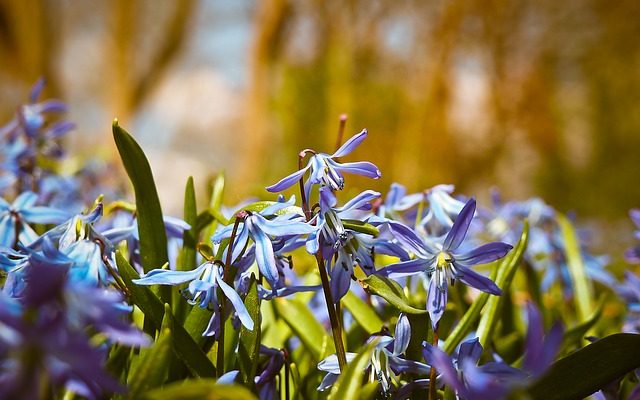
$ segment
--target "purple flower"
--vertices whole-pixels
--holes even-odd
[[[300,235],[311,234],[318,229],[300,220],[302,216],[294,214],[275,215],[279,212],[291,206],[296,198],[292,198],[289,202],[278,202],[259,212],[253,213],[248,212],[243,221],[238,224],[237,231],[232,250],[232,262],[236,261],[245,250],[251,238],[255,245],[255,259],[261,272],[274,290],[279,289],[279,272],[274,249],[273,238],[284,238],[291,239]],[[223,240],[231,237],[233,229],[233,223],[223,228],[214,234],[211,240],[217,244]]]
[[[344,180],[343,173],[350,173],[365,176],[370,178],[377,179],[381,177],[381,173],[375,165],[369,162],[364,161],[358,162],[342,163],[334,160],[349,154],[367,137],[367,130],[364,129],[344,143],[337,151],[330,155],[323,153],[314,153],[309,160],[307,166],[287,176],[276,183],[266,188],[269,192],[280,192],[290,187],[299,181],[307,171],[311,171],[309,177],[305,183],[305,191],[308,200],[310,191],[312,185],[319,184],[330,187],[333,190],[342,190],[344,187]]]
[[[438,381],[450,386],[455,392],[458,398],[468,400],[498,400],[506,397],[515,382],[526,377],[526,374],[500,361],[489,362],[478,367],[478,362],[483,351],[478,337],[461,343],[457,356],[451,357],[438,348],[423,342],[423,355],[427,364],[435,367],[439,375]]]
[[[360,266],[367,275],[374,271],[373,248],[375,241],[372,236],[344,228],[344,219],[364,219],[371,214],[371,201],[379,199],[380,193],[368,190],[357,195],[343,206],[335,208],[337,201],[331,189],[325,186],[320,188],[320,211],[314,218],[318,230],[309,236],[306,246],[308,252],[314,254],[320,251],[330,274],[330,283],[334,301],[339,301],[349,290],[355,264]],[[330,266],[334,257],[333,267]]]
[[[474,215],[476,204],[475,200],[471,199],[466,204],[456,219],[451,229],[442,242],[436,241],[432,243],[424,240],[409,228],[399,223],[389,223],[390,228],[398,240],[416,257],[412,260],[400,262],[381,269],[377,273],[393,278],[411,275],[426,272],[430,277],[428,290],[427,305],[432,324],[435,329],[443,313],[447,303],[448,281],[453,282],[457,279],[468,285],[485,292],[496,295],[500,295],[501,291],[494,282],[472,270],[471,266],[492,262],[506,255],[512,246],[506,243],[498,242],[489,243],[463,253],[459,249],[463,242]]]
[[[0,292],[0,324],[3,328],[0,337],[0,358],[4,359],[0,366],[0,398],[37,398],[37,394],[50,389],[42,386],[42,382],[47,382],[57,389],[64,387],[87,398],[102,398],[107,393],[124,391],[119,383],[104,370],[103,365],[106,358],[105,350],[111,342],[134,346],[149,345],[149,338],[132,326],[126,319],[132,308],[127,306],[118,292],[93,287],[69,280],[69,268],[72,262],[52,246],[47,238],[43,243],[43,253],[32,252],[19,270],[14,270],[16,280],[20,281],[21,290],[12,292],[19,297],[12,299]],[[109,341],[101,348],[94,348],[86,332],[102,333]]]
[[[522,369],[530,374],[534,378],[543,374],[548,368],[554,360],[559,350],[563,340],[564,328],[560,322],[556,322],[546,335],[544,331],[544,322],[541,313],[533,302],[527,302],[526,306],[527,310],[528,326],[525,344],[525,351],[522,365]]]
[[[408,319],[404,314],[400,314],[395,331],[395,338],[390,336],[388,332],[372,335],[367,342],[377,341],[368,363],[365,369],[369,369],[369,382],[380,382],[383,393],[388,394],[393,385],[400,384],[397,376],[403,373],[428,374],[430,370],[428,365],[415,361],[405,359],[402,355],[408,347],[411,335],[411,329]],[[340,370],[336,354],[334,354],[321,361],[318,365],[318,369],[327,373],[318,388],[319,391],[323,391],[332,386],[340,376]],[[346,358],[349,363],[356,357],[357,353],[347,353]]]
[[[242,324],[249,330],[253,330],[254,324],[242,300],[234,288],[228,285],[223,278],[223,266],[216,262],[207,261],[194,270],[188,271],[177,271],[161,269],[154,269],[141,278],[133,281],[140,285],[176,285],[189,282],[188,288],[182,293],[190,295],[188,299],[190,304],[213,310],[213,314],[203,336],[218,336],[220,325],[226,317],[219,314],[220,307],[217,290],[219,287],[229,300],[234,308]]]
[[[59,224],[69,219],[70,215],[66,212],[53,208],[42,206],[36,206],[37,196],[34,192],[24,192],[16,198],[11,205],[5,199],[0,198],[0,246],[11,247],[20,242],[25,245],[29,245],[39,237],[27,223],[46,224]]]

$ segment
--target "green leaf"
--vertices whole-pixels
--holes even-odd
[[[281,298],[277,298],[273,300],[279,315],[299,338],[303,344],[312,354],[316,360],[320,360],[323,353],[323,342],[326,340],[332,343],[324,329],[313,314],[307,305],[296,300],[288,300]]]
[[[640,366],[640,335],[621,333],[603,338],[555,362],[546,374],[528,389],[528,393],[533,400],[561,400],[582,399]]]
[[[120,252],[116,252],[116,261],[119,272],[129,292],[130,300],[132,303],[139,307],[151,323],[155,325],[157,330],[161,327],[165,312],[162,302],[156,297],[148,287],[136,284],[131,281],[134,279],[139,279],[139,275],[122,255]],[[203,377],[215,376],[216,369],[206,355],[185,329],[179,324],[172,322],[171,327],[173,335],[173,348],[176,353],[193,374]],[[173,316],[170,312],[168,316],[173,322]]]
[[[378,340],[373,340],[362,349],[350,363],[342,370],[338,379],[332,387],[328,400],[353,399],[360,399],[363,387],[363,377],[366,369],[371,360],[371,355],[376,345]]]
[[[255,376],[259,359],[259,353],[261,330],[260,300],[257,287],[257,281],[252,273],[248,292],[244,302],[250,316],[254,322],[254,330],[249,330],[242,326],[240,330],[240,337],[238,349],[238,358],[241,376],[245,384],[253,385],[253,380]]]
[[[151,169],[147,159],[140,146],[131,135],[118,125],[118,120],[113,121],[113,136],[124,166],[133,186],[136,200],[137,220],[140,242],[140,251],[141,261],[145,272],[155,268],[159,268],[168,261],[167,248],[167,241],[161,208]]]
[[[580,322],[586,321],[593,312],[591,301],[592,297],[591,288],[581,253],[580,245],[574,228],[568,218],[562,214],[558,213],[557,218],[561,231],[563,237],[565,254],[570,275],[573,284],[578,318]]]
[[[593,313],[586,321],[571,328],[564,334],[563,341],[560,352],[562,354],[566,354],[574,348],[576,347],[580,347],[590,329],[598,322],[602,314],[604,306],[604,297],[599,302],[597,308]]]
[[[350,291],[342,298],[341,302],[350,313],[359,325],[369,334],[375,333],[380,331],[384,324],[384,323],[378,316],[372,307],[368,305],[356,295]]]
[[[480,315],[480,314],[490,295],[485,292],[481,292],[475,299],[464,315],[448,336],[443,346],[443,351],[450,354],[454,351],[456,347],[468,334],[473,328]],[[490,279],[495,280],[497,276],[500,263],[494,262],[494,267],[490,274]]]
[[[193,177],[189,177],[185,188],[184,203],[184,221],[192,227],[183,233],[183,245],[179,261],[176,266],[176,270],[186,271],[195,269],[197,260],[196,257],[196,248],[198,240],[198,233],[196,229],[197,210],[195,190]],[[172,291],[173,297],[173,311],[174,315],[180,322],[184,322],[189,308],[188,303],[184,301],[179,290],[181,286],[174,286]]]
[[[161,325],[164,314],[164,307],[162,302],[158,298],[148,287],[135,284],[131,281],[140,277],[137,272],[118,250],[116,253],[116,264],[120,275],[128,290],[128,294],[131,302],[139,307],[145,316],[145,320],[149,320],[154,326],[154,330],[159,330]]]
[[[164,381],[166,377],[168,369],[168,363],[171,358],[171,331],[169,327],[168,315],[170,314],[170,308],[167,307],[167,317],[163,322],[163,327],[157,340],[151,347],[141,350],[140,359],[136,365],[136,368],[131,371],[130,376],[127,382],[131,397],[135,398],[142,392],[152,388],[160,386]]]
[[[229,220],[229,224],[235,221],[235,214],[242,210],[257,213],[263,210],[272,205],[277,204],[277,202],[269,201],[258,201],[245,206],[235,212],[233,217]],[[304,215],[302,208],[295,206],[290,206],[279,210],[274,214],[276,215],[295,214]]]
[[[218,385],[214,379],[191,379],[173,383],[162,388],[151,391],[144,394],[144,399],[151,400],[253,400],[257,399],[249,390],[239,385]]]
[[[520,238],[514,249],[505,257],[499,262],[496,282],[497,286],[502,289],[503,295],[499,296],[489,296],[483,311],[477,330],[477,334],[481,344],[485,350],[493,336],[494,329],[500,318],[500,310],[505,301],[503,296],[508,295],[510,287],[516,272],[517,268],[520,264],[524,253],[527,247],[529,235],[529,225],[527,220],[525,220],[522,233]]]
[[[389,303],[399,309],[400,311],[411,314],[423,314],[428,312],[425,310],[415,308],[410,305],[401,287],[393,280],[375,275],[371,275],[366,278],[359,281],[365,291],[372,294],[375,294],[383,298]]]
[[[365,222],[357,220],[342,220],[344,228],[370,235],[376,237],[379,235],[379,229],[374,226]]]

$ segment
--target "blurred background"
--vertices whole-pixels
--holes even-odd
[[[400,181],[414,192],[441,183],[455,183],[457,191],[488,200],[490,187],[499,187],[507,200],[539,196],[562,211],[575,210],[583,219],[604,220],[630,228],[627,209],[640,206],[640,3],[636,0],[487,0],[449,1],[347,0],[281,0],[259,1],[235,0],[105,0],[83,1],[47,0],[0,0],[0,119],[7,122],[39,76],[47,77],[46,96],[66,100],[77,128],[68,139],[70,148],[86,157],[116,157],[110,130],[113,117],[137,137],[150,158],[165,209],[179,215],[185,178],[193,174],[203,196],[209,175],[225,168],[231,190],[226,202],[232,203],[247,195],[268,196],[262,189],[297,168],[297,151],[309,147],[329,153],[334,150],[340,114],[348,114],[346,137],[368,127],[370,137],[348,160],[370,160],[380,167],[384,177],[376,182],[347,176],[347,186],[385,191],[391,182]]]

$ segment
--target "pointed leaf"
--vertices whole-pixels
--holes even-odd
[[[344,228],[376,237],[379,235],[379,230],[374,226],[368,223],[356,220],[342,220]]]
[[[328,400],[351,399],[360,399],[363,387],[363,378],[365,371],[371,360],[371,355],[378,340],[373,340],[363,348],[356,356],[341,372],[337,381],[333,386]]]
[[[532,400],[561,400],[580,399],[584,398],[631,371],[640,367],[640,335],[621,333],[603,338],[555,362],[546,374],[528,389],[528,394]]]
[[[120,253],[116,251],[116,260],[119,272],[126,286],[129,291],[130,301],[141,309],[145,316],[145,320],[149,321],[158,329],[161,327],[165,312],[163,305],[159,299],[154,295],[148,287],[137,285],[131,281],[134,279],[139,279],[139,275]],[[203,377],[215,376],[215,368],[204,352],[182,326],[173,322],[171,326],[173,334],[173,347],[175,352],[193,374]],[[173,320],[173,315],[170,314],[167,316]]]
[[[214,379],[190,379],[170,384],[160,389],[156,389],[144,394],[144,399],[149,400],[256,400],[257,398],[247,389],[239,385],[225,385],[217,384]]]
[[[517,268],[520,264],[524,253],[528,245],[529,231],[529,225],[526,219],[523,226],[523,231],[519,240],[514,249],[505,257],[499,261],[496,281],[497,286],[501,289],[503,294],[499,296],[489,296],[484,308],[482,314],[477,330],[477,335],[483,348],[487,348],[490,340],[492,339],[494,330],[500,318],[500,310],[505,300],[504,296],[508,296],[510,287],[516,272]]]
[[[261,332],[260,315],[260,300],[257,288],[257,281],[252,273],[248,293],[244,301],[245,305],[250,316],[255,323],[253,330],[247,330],[243,325],[240,330],[240,338],[238,350],[238,359],[240,368],[240,372],[244,383],[252,385],[256,372],[259,359],[260,336]]]
[[[585,265],[581,253],[580,245],[577,235],[573,226],[566,216],[558,214],[557,219],[563,236],[565,255],[567,260],[567,264],[574,289],[577,312],[579,321],[582,322],[586,321],[593,312],[591,298],[592,300],[592,292],[588,276],[585,269]]]
[[[383,297],[386,301],[400,310],[400,311],[411,314],[424,314],[428,311],[412,307],[409,303],[400,285],[393,280],[375,275],[370,275],[370,276],[360,281],[360,283],[367,292]]]
[[[113,136],[125,168],[133,186],[136,200],[137,219],[140,239],[140,251],[142,263],[145,272],[163,265],[168,261],[167,250],[167,241],[161,208],[151,169],[147,159],[140,146],[131,135],[118,125],[118,120],[113,121]]]
[[[281,298],[276,298],[274,302],[279,315],[283,319],[304,345],[311,353],[316,360],[320,360],[323,354],[323,350],[322,345],[324,340],[331,341],[324,329],[313,314],[307,305],[297,300],[288,300]]]
[[[171,330],[167,327],[163,327],[159,336],[155,343],[149,348],[141,350],[140,359],[135,369],[130,372],[130,377],[127,382],[130,394],[134,398],[144,391],[160,386],[165,380],[168,369],[168,363],[171,358]],[[162,325],[168,325],[166,318]]]
[[[341,300],[342,303],[349,311],[358,324],[369,334],[378,332],[383,328],[384,323],[378,316],[372,307],[368,305],[350,290]]]

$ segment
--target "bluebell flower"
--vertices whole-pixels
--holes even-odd
[[[381,178],[381,173],[375,165],[366,161],[343,163],[334,160],[343,157],[351,153],[367,136],[367,130],[365,129],[355,135],[345,142],[337,151],[330,155],[323,153],[313,153],[308,162],[307,166],[287,176],[276,183],[266,188],[269,192],[280,192],[296,184],[304,175],[308,171],[311,173],[305,183],[305,192],[308,200],[310,191],[312,185],[321,185],[329,187],[333,190],[342,190],[344,187],[344,180],[343,173],[348,173],[360,175],[375,179]]]
[[[555,323],[549,331],[545,334],[543,317],[540,312],[533,302],[528,301],[526,306],[527,310],[528,327],[525,342],[525,351],[522,364],[522,370],[528,373],[531,378],[535,378],[541,376],[549,367],[553,362],[561,346],[564,334],[564,327],[559,321]]]
[[[16,177],[19,184],[18,190],[29,188],[35,189],[39,184],[40,178],[50,172],[49,168],[41,159],[57,160],[62,157],[63,151],[57,140],[74,128],[74,124],[68,121],[63,121],[50,122],[49,114],[60,114],[66,112],[67,108],[64,103],[58,100],[48,100],[41,102],[36,102],[44,85],[44,80],[40,79],[34,86],[31,92],[29,102],[19,107],[15,117],[6,125],[0,128],[0,135],[6,142],[2,149],[4,157],[3,168],[9,171]]]
[[[450,230],[457,215],[459,215],[463,208],[465,203],[452,197],[454,186],[450,185],[441,184],[425,191],[424,195],[426,202],[426,216],[417,216],[421,219],[419,225],[429,234],[435,236],[440,236]]]
[[[277,382],[276,377],[279,376],[280,372],[286,361],[285,353],[281,350],[275,349],[260,345],[260,355],[266,357],[266,361],[259,367],[258,374],[254,379],[254,383],[258,389],[259,398],[265,400],[279,398],[277,388]]]
[[[496,295],[500,295],[501,291],[494,282],[472,270],[471,266],[492,262],[506,255],[512,246],[502,242],[489,243],[463,253],[459,249],[462,245],[474,215],[476,206],[475,200],[471,199],[466,204],[456,219],[451,229],[446,236],[443,241],[427,242],[420,237],[411,229],[399,223],[390,223],[390,229],[396,234],[396,238],[414,255],[414,259],[393,264],[377,271],[379,274],[393,278],[412,275],[426,272],[430,277],[428,290],[427,305],[432,324],[435,329],[446,307],[449,281],[453,284],[457,279],[468,285],[485,292]]]
[[[404,314],[400,314],[395,331],[395,337],[391,337],[388,333],[371,336],[366,343],[376,342],[370,359],[365,368],[369,370],[369,382],[380,382],[383,394],[388,394],[393,386],[399,384],[398,376],[403,373],[428,374],[430,370],[428,365],[416,361],[405,359],[402,355],[408,347],[411,335],[411,329],[408,319]],[[340,370],[336,354],[334,354],[321,361],[318,365],[318,369],[327,373],[318,388],[319,391],[323,391],[332,386],[340,376]],[[357,354],[347,352],[346,357],[348,362],[353,361]]]
[[[427,364],[435,367],[438,373],[438,381],[440,385],[445,384],[450,386],[460,400],[497,400],[505,398],[510,392],[516,382],[526,378],[527,374],[500,361],[493,361],[477,366],[483,350],[478,338],[475,338],[462,343],[457,354],[451,357],[438,348],[427,343],[423,343],[423,356]]]
[[[616,285],[616,291],[626,304],[627,312],[626,318],[622,330],[625,332],[631,332],[640,333],[640,277],[629,271],[625,271],[624,280],[622,284]]]
[[[371,201],[378,199],[380,194],[374,191],[368,190],[359,194],[341,207],[335,207],[337,201],[331,189],[325,186],[320,188],[320,210],[313,220],[319,230],[309,235],[306,246],[308,252],[314,254],[320,252],[329,271],[331,289],[334,301],[338,301],[348,292],[354,272],[354,266],[359,265],[367,275],[374,271],[373,248],[376,241],[372,236],[344,228],[343,220],[348,219],[362,220],[366,216],[371,215]]]
[[[133,281],[138,285],[177,285],[189,282],[188,288],[183,293],[188,299],[189,303],[203,308],[212,310],[213,314],[203,336],[217,336],[222,322],[227,317],[219,315],[220,306],[217,289],[220,288],[235,310],[242,324],[249,330],[253,330],[254,324],[242,300],[234,288],[224,282],[223,275],[224,267],[218,263],[207,261],[194,270],[188,271],[176,271],[161,269],[154,269],[139,279]]]
[[[69,268],[72,262],[62,254],[57,254],[46,238],[42,255],[33,251],[29,254],[28,263],[22,266],[18,278],[22,283],[17,299],[8,298],[5,292],[0,293],[0,322],[2,333],[0,339],[0,398],[37,398],[44,388],[41,383],[47,382],[57,389],[65,388],[89,399],[101,398],[111,392],[121,392],[125,389],[103,369],[103,364],[106,359],[105,348],[95,348],[86,332],[97,332],[103,334],[109,342],[137,346],[150,344],[149,338],[125,321],[132,308],[123,303],[121,295],[117,292],[88,286],[68,279]]]
[[[405,214],[410,210],[417,206],[420,202],[424,200],[424,193],[416,193],[407,195],[407,191],[404,185],[396,183],[392,183],[390,188],[383,202],[377,208],[374,216],[371,220],[372,223],[382,223],[388,220],[393,220],[410,224],[414,223],[416,217],[415,213],[411,216]]]
[[[14,246],[19,242],[25,245],[29,245],[39,237],[27,223],[46,224],[58,224],[67,220],[70,216],[67,212],[49,207],[35,205],[38,198],[36,194],[32,192],[24,192],[15,199],[13,203],[9,204],[6,200],[0,198],[0,246],[10,247]]]
[[[274,290],[278,289],[280,277],[275,254],[273,241],[278,238],[290,238],[315,232],[317,228],[306,223],[301,220],[302,216],[294,214],[275,215],[279,211],[291,206],[295,201],[293,197],[289,202],[277,202],[259,212],[247,212],[245,218],[238,224],[237,233],[233,243],[231,262],[235,262],[246,248],[251,238],[255,245],[255,257],[259,270]],[[212,241],[217,244],[223,240],[231,237],[233,229],[233,223],[217,231],[212,237]]]

